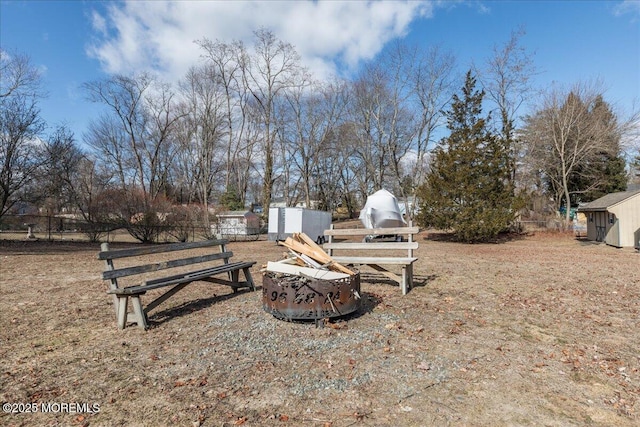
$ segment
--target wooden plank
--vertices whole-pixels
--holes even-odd
[[[345,229],[333,229],[325,230],[323,234],[330,236],[356,236],[379,235],[413,234],[419,234],[419,227],[395,227],[393,228],[383,228],[369,229],[365,228]]]
[[[126,326],[127,318],[128,312],[127,314],[128,306],[128,296],[118,297],[119,308],[117,316],[118,324],[119,329],[123,330]]]
[[[333,267],[342,272],[350,275],[354,275],[355,273],[337,262],[323,251],[320,253],[312,248],[306,245],[294,240],[288,237],[284,242],[280,241],[279,244],[283,245],[296,252],[304,254],[311,257],[317,261],[324,265],[327,264],[331,267]]]
[[[176,285],[152,301],[148,304],[144,311],[146,313],[150,312],[150,311],[185,287],[189,283],[181,283]]]
[[[404,281],[405,285],[403,288],[403,295],[406,295],[413,287],[413,264],[408,264],[410,265],[406,265],[403,269],[403,276],[405,277]]]
[[[307,244],[309,246],[315,251],[319,253],[325,254],[323,248],[319,246],[316,242],[304,233],[294,233],[293,236],[303,243]]]
[[[400,284],[402,279],[396,274],[379,265],[375,264],[369,264],[367,265],[379,272],[380,272],[386,276]]]
[[[327,243],[323,245],[323,249],[328,249],[359,250],[401,250],[418,249],[418,242],[382,242],[360,243],[344,242],[346,243]]]
[[[328,255],[322,250],[318,250],[313,248],[298,240],[293,239],[292,237],[288,237],[284,242],[278,242],[300,254],[304,254],[323,264],[329,261]]]
[[[326,253],[323,248],[318,245],[308,236],[304,233],[294,233],[292,236],[305,244],[310,247],[317,256],[314,258],[318,260],[324,265],[329,265],[336,268],[342,272],[350,275],[354,275],[355,273],[346,267],[339,264]]]
[[[201,280],[210,276],[252,267],[256,262],[237,262],[184,274],[172,276],[167,278],[160,278],[147,281],[142,285],[132,286],[115,290],[109,290],[108,293],[114,293],[120,295],[129,295],[143,293],[151,290],[173,285]]]
[[[136,248],[132,248],[117,250],[103,250],[98,253],[98,259],[102,260],[123,258],[142,255],[161,253],[184,250],[200,248],[212,246],[224,245],[228,244],[228,240],[224,239],[219,239],[217,240],[208,240],[196,242],[191,242],[168,244],[163,244]]]
[[[140,298],[137,294],[136,296],[131,297],[135,320],[138,326],[144,330],[148,329],[147,317],[142,305]]]
[[[105,271],[111,271],[115,270],[115,268],[112,259],[105,259]],[[119,302],[117,296],[113,294],[112,300],[113,298],[113,303],[116,316],[118,320],[119,306]],[[110,290],[118,289],[119,285],[118,284],[117,279],[113,278],[114,279],[110,279],[109,286]],[[109,242],[105,242],[101,244],[101,251],[105,252],[109,252]]]
[[[322,270],[305,267],[300,267],[288,264],[273,262],[268,262],[266,270],[273,272],[295,275],[299,275],[316,279],[327,280],[333,280],[342,279],[350,277],[348,274],[326,270]]]
[[[359,257],[339,256],[335,256],[334,259],[339,262],[346,264],[352,264],[371,265],[375,264],[390,265],[407,265],[411,264],[419,258],[411,257]]]
[[[163,270],[164,269],[184,266],[192,264],[205,262],[225,258],[229,258],[233,256],[233,252],[223,252],[221,253],[215,253],[207,255],[193,257],[173,260],[168,261],[137,266],[118,269],[103,272],[103,280],[145,273]]]
[[[407,271],[407,267],[410,267],[411,265],[407,266],[402,267],[402,279],[400,283],[402,291],[402,294],[405,295],[407,294],[409,288]]]

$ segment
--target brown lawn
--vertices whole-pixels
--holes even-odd
[[[226,287],[204,283],[192,284],[151,313],[151,330],[117,329],[113,306],[100,275],[104,264],[96,259],[99,244],[30,242],[0,240],[0,398],[6,410],[38,410],[34,413],[0,414],[0,425],[189,426],[396,426],[459,425],[640,426],[640,253],[584,242],[563,234],[538,234],[498,244],[463,245],[436,238],[422,232],[415,271],[417,286],[404,297],[397,286],[372,271],[362,269],[363,306],[358,313],[320,329],[312,323],[279,321],[262,310],[262,292],[233,293]],[[269,241],[230,243],[237,260],[255,260],[254,278],[261,286],[260,264],[279,259],[284,249]]]

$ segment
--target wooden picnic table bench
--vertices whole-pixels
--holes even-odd
[[[149,328],[147,313],[172,296],[187,285],[195,281],[203,281],[231,286],[236,293],[239,288],[256,289],[249,269],[257,262],[229,262],[234,254],[226,249],[229,240],[207,240],[196,242],[168,244],[127,249],[111,250],[108,243],[103,243],[97,258],[105,261],[106,268],[102,275],[102,279],[110,281],[107,293],[113,295],[118,327],[124,329],[129,319],[143,329]],[[162,277],[149,277],[152,272],[198,264],[203,268]],[[170,288],[143,308],[140,297],[149,291],[166,287]],[[131,286],[119,286],[118,278],[140,275],[144,281],[140,284]],[[149,260],[149,255],[169,253],[179,256],[167,261],[155,262]],[[114,259],[133,258],[136,265],[118,268],[114,267]],[[220,252],[213,252],[202,255],[194,255],[189,251],[217,246]],[[128,300],[131,299],[133,312],[128,312]],[[244,275],[244,281],[239,278],[240,270]],[[227,277],[216,277],[225,273]]]
[[[330,230],[325,230],[324,234],[329,237],[329,241],[322,246],[336,262],[351,265],[366,265],[382,273],[393,280],[399,283],[404,296],[413,286],[413,263],[419,259],[412,254],[419,247],[413,236],[419,232],[419,228],[411,226],[407,227],[369,229],[365,228],[336,229],[332,223]],[[354,242],[334,241],[335,237],[347,238],[353,236],[363,236],[366,241]],[[356,251],[360,254],[367,252],[367,256],[341,255],[334,255],[337,250],[345,250]],[[400,238],[406,235],[406,241],[398,239],[391,241],[376,240],[375,236],[391,236]],[[402,271],[400,276],[384,267],[389,265],[400,266]],[[389,255],[389,251],[405,250],[407,256]],[[387,251],[385,255],[371,255],[372,251]]]

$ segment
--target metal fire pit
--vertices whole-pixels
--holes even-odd
[[[343,279],[331,280],[324,280],[270,272],[266,272],[263,278],[263,302],[264,310],[277,318],[285,320],[316,320],[316,324],[321,319],[340,317],[358,310],[360,303],[360,277],[359,273]]]

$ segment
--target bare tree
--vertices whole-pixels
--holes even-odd
[[[255,39],[254,52],[248,59],[242,63],[242,74],[245,85],[249,90],[256,104],[259,113],[262,143],[261,151],[263,166],[263,206],[267,210],[271,201],[273,184],[275,180],[274,171],[275,154],[277,133],[275,114],[275,106],[279,97],[283,96],[286,90],[299,84],[301,74],[305,71],[300,64],[300,57],[293,46],[277,39],[272,31],[263,28],[255,32]]]
[[[301,86],[288,92],[286,96],[288,108],[290,115],[290,132],[289,157],[297,169],[307,207],[311,207],[311,198],[314,187],[314,180],[318,180],[320,176],[333,174],[331,170],[325,170],[320,167],[320,157],[335,157],[336,151],[331,145],[329,136],[344,118],[348,100],[348,93],[346,85],[342,82],[321,84],[317,82],[306,87]]]
[[[118,75],[104,81],[88,83],[84,85],[92,101],[101,103],[108,107],[108,119],[102,119],[99,126],[92,126],[91,131],[100,132],[89,137],[96,148],[113,158],[122,161],[122,165],[113,165],[123,169],[122,178],[124,182],[130,184],[127,180],[132,179],[142,192],[147,200],[151,200],[162,193],[166,193],[169,161],[173,153],[172,134],[180,117],[177,111],[174,94],[168,85],[155,82],[147,73],[132,77]],[[115,147],[104,147],[108,143]]]
[[[226,165],[224,189],[226,191],[233,188],[244,205],[246,201],[247,186],[249,169],[247,166],[251,164],[255,139],[248,137],[249,117],[248,104],[251,93],[243,81],[242,70],[248,68],[249,56],[243,43],[239,41],[228,43],[220,41],[211,41],[206,38],[196,42],[205,51],[204,58],[212,68],[224,94],[224,111],[227,126],[225,151]]]
[[[516,162],[521,150],[515,137],[515,130],[518,125],[518,113],[522,106],[533,94],[532,79],[538,72],[531,56],[521,44],[520,40],[526,33],[522,27],[516,31],[512,32],[509,40],[502,47],[494,46],[492,56],[487,59],[483,69],[474,66],[475,72],[485,91],[488,99],[494,103],[497,111],[499,134],[511,155],[512,162],[509,166],[512,184],[515,184],[516,176]]]
[[[455,76],[454,70],[456,57],[436,46],[414,56],[415,63],[410,76],[412,87],[412,109],[418,117],[415,140],[411,150],[404,160],[407,170],[402,187],[405,197],[409,195],[415,198],[418,187],[423,183],[428,172],[428,156],[436,134],[439,127],[443,125],[443,112],[450,101],[454,90]],[[412,217],[415,213],[416,205],[410,207],[407,202],[407,214]]]
[[[75,207],[87,224],[84,229],[84,233],[88,236],[90,241],[97,242],[107,232],[120,226],[117,220],[114,224],[113,218],[110,218],[110,211],[103,208],[101,202],[108,198],[108,193],[109,183],[111,179],[111,172],[101,167],[95,159],[90,156],[85,154],[79,161],[77,168],[77,174],[72,184],[75,203]]]
[[[349,218],[353,218],[358,208],[359,181],[358,176],[362,173],[362,169],[359,158],[356,154],[357,146],[356,125],[352,122],[342,122],[327,136],[324,150],[318,159],[317,166],[318,170],[317,175],[319,191],[323,196],[324,203],[332,209],[338,203],[347,211]]]
[[[581,83],[576,85],[568,92],[554,88],[545,95],[541,108],[532,115],[526,118],[522,136],[527,146],[527,161],[542,175],[542,179],[546,181],[558,208],[562,206],[566,206],[566,220],[569,221],[572,192],[577,191],[570,186],[572,177],[575,173],[588,174],[594,157],[603,153],[617,157],[619,148],[618,141],[624,126],[606,116],[610,114],[609,109],[598,108],[598,101],[602,98],[596,86]]]
[[[185,103],[186,112],[183,121],[182,134],[180,148],[181,158],[185,164],[186,169],[180,173],[184,175],[191,175],[198,195],[198,199],[204,206],[204,214],[205,226],[209,229],[209,221],[208,208],[214,190],[218,184],[218,180],[225,167],[223,140],[228,128],[224,108],[225,102],[224,87],[221,83],[216,69],[207,64],[200,67],[190,69],[182,85],[182,92]]]
[[[29,56],[17,53],[13,54],[0,48],[0,99],[9,99],[13,97],[23,98],[23,97],[39,99],[45,95],[42,90],[41,83],[42,76],[39,70],[33,65]]]
[[[76,144],[74,135],[66,126],[62,125],[57,128],[52,135],[43,142],[43,163],[39,173],[39,182],[38,189],[44,198],[49,200],[48,205],[53,209],[53,213],[59,213],[68,208],[72,210],[76,205],[76,195],[74,189],[82,159],[85,155]]]
[[[118,119],[110,115],[104,115],[90,122],[89,127],[84,137],[85,142],[91,147],[101,165],[110,172],[112,184],[123,190],[133,183],[133,173],[135,162],[129,146],[129,142],[125,131],[120,124]]]
[[[400,190],[401,161],[411,149],[417,132],[417,123],[416,116],[410,107],[410,99],[413,93],[410,79],[413,63],[411,59],[406,57],[407,51],[399,44],[396,49],[391,51],[374,64],[368,64],[354,84],[353,99],[353,113],[352,120],[354,124],[358,141],[356,152],[357,160],[365,173],[359,177],[361,198],[365,198],[371,191],[387,187],[394,191]]]
[[[174,131],[180,118],[172,90],[168,85],[158,84],[147,73],[132,77],[117,75],[106,80],[88,83],[84,85],[90,100],[106,105],[108,113],[95,125],[91,126],[87,140],[101,158],[116,162],[105,164],[119,176],[121,189],[130,199],[126,201],[122,219],[129,225],[129,232],[135,237],[143,241],[153,238],[154,234],[153,228],[158,226],[161,221],[159,213],[166,208],[164,203],[170,188],[170,165],[175,149]]]
[[[17,203],[21,201],[30,201],[31,197],[29,187],[41,162],[40,158],[38,139],[46,126],[40,115],[38,101],[45,95],[41,88],[41,76],[28,57],[24,55],[12,55],[0,49],[0,218],[4,215]]]

